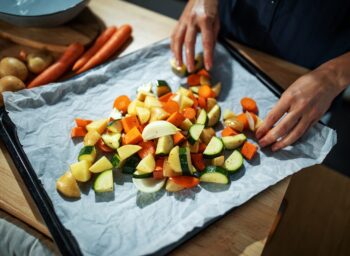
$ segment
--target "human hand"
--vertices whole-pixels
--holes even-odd
[[[292,144],[302,136],[313,124],[317,122],[328,109],[336,95],[340,93],[336,80],[331,71],[324,69],[317,69],[296,80],[282,95],[280,99],[273,109],[268,114],[263,123],[256,132],[256,136],[259,140],[259,144],[263,147],[270,145],[273,152]]]
[[[190,0],[186,6],[171,36],[171,48],[175,57],[178,66],[182,66],[183,63],[182,54],[183,45],[185,45],[186,53],[186,60],[188,71],[193,73],[195,66],[194,60],[195,54],[195,47],[196,35],[199,30],[202,34],[202,38],[204,53],[204,63],[206,70],[211,70],[213,63],[213,51],[215,43],[219,30],[220,25],[218,13],[218,0]]]

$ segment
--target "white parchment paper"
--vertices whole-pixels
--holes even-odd
[[[172,194],[163,191],[153,194],[145,194],[138,192],[131,182],[130,176],[120,174],[119,170],[115,170],[115,192],[97,196],[91,188],[91,183],[81,186],[83,192],[80,200],[68,200],[61,197],[55,189],[55,181],[68,169],[70,164],[76,161],[78,153],[82,145],[82,141],[73,141],[69,136],[76,117],[94,119],[98,119],[108,116],[112,108],[115,97],[124,93],[135,98],[137,86],[156,79],[163,79],[169,82],[174,91],[183,81],[171,72],[169,61],[171,57],[168,39],[150,47],[121,58],[76,79],[39,88],[12,93],[5,93],[5,105],[11,119],[15,123],[20,141],[32,165],[48,194],[63,225],[73,233],[85,255],[140,255],[158,253],[163,254],[170,250],[182,239],[233,208],[242,204],[255,195],[284,178],[308,166],[321,163],[336,141],[336,132],[318,123],[293,146],[275,153],[265,150],[260,151],[260,155],[250,162],[245,161],[243,170],[232,176],[230,185],[206,185]],[[256,99],[263,119],[278,99],[260,82],[233,59],[222,46],[216,45],[213,80],[222,82],[223,90],[219,99],[222,109],[229,108],[239,113],[241,110],[239,102],[242,97],[249,96]],[[201,48],[199,39],[196,48]]]

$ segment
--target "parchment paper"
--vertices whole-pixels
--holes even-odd
[[[81,200],[68,200],[61,197],[55,189],[55,181],[69,168],[69,164],[76,162],[77,156],[83,142],[70,139],[70,130],[74,125],[74,117],[94,119],[106,118],[111,110],[115,97],[124,93],[135,98],[137,87],[152,80],[161,79],[168,81],[174,91],[184,81],[173,74],[168,63],[171,57],[169,39],[119,59],[74,80],[49,85],[31,90],[25,90],[15,93],[5,93],[5,105],[12,121],[16,124],[19,138],[33,167],[49,195],[57,213],[64,226],[72,231],[85,255],[143,255],[157,252],[163,254],[170,250],[179,241],[233,208],[242,204],[261,191],[305,167],[321,163],[336,141],[336,132],[318,123],[296,145],[275,153],[263,149],[252,162],[245,161],[243,170],[232,176],[230,185],[205,185],[173,194],[163,191],[153,194],[145,194],[138,192],[132,183],[130,176],[120,174],[120,170],[115,171],[115,192],[103,195],[95,195],[89,184],[81,186],[83,192]],[[278,99],[260,82],[237,63],[221,45],[217,45],[215,51],[215,63],[213,73],[213,81],[222,81],[223,89],[219,101],[223,109],[227,108],[239,113],[241,110],[239,102],[243,96],[251,96],[257,101],[260,111],[260,115],[263,119]],[[201,42],[197,40],[197,49],[201,50]]]

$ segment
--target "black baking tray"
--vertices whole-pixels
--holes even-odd
[[[76,240],[69,230],[64,227],[54,210],[52,203],[41,182],[37,176],[24,151],[17,136],[15,124],[13,124],[4,108],[0,108],[0,136],[8,151],[23,181],[35,203],[53,238],[62,255],[83,255]],[[275,95],[279,97],[284,90],[274,81],[245,57],[234,47],[221,37],[219,41],[228,51],[233,58],[237,61],[248,71],[255,76]],[[187,240],[205,228],[205,227],[198,229],[196,229],[175,245],[164,248],[158,252],[162,254],[168,252]],[[206,227],[219,219],[220,218],[216,218],[206,226]]]

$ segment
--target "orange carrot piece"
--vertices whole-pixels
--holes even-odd
[[[143,140],[142,135],[138,129],[137,127],[133,127],[125,136],[125,140],[126,144],[136,144]]]
[[[178,127],[179,126],[180,126],[185,119],[185,118],[182,114],[178,112],[174,112],[167,120],[169,122]]]
[[[193,164],[199,171],[203,171],[205,168],[205,164],[203,158],[203,154],[201,153],[197,153],[195,154],[191,154],[191,159]]]
[[[125,136],[124,132],[121,137],[122,145],[126,145]]]
[[[122,25],[111,37],[97,52],[84,66],[77,71],[78,75],[79,74],[88,70],[104,62],[110,57],[118,51],[131,36],[132,30],[131,26],[127,24],[126,25]]]
[[[247,119],[247,117],[245,113],[242,113],[240,114],[236,117],[238,121],[242,123],[244,128],[245,129],[249,129],[249,123]]]
[[[138,119],[136,116],[127,116],[129,117],[125,117],[121,120],[124,131],[127,133],[132,129],[136,127],[137,129],[140,125]]]
[[[169,179],[173,181],[173,182],[186,188],[192,188],[198,185],[200,181],[199,178],[191,176],[175,176],[173,177],[169,177]]]
[[[188,76],[187,81],[188,85],[191,86],[196,86],[200,84],[200,75],[196,74],[192,74]]]
[[[78,43],[74,43],[70,45],[69,45],[59,60],[50,66],[36,77],[30,82],[27,88],[32,88],[47,84],[55,81],[68,70],[84,51],[84,47],[82,44]]]
[[[122,96],[118,96],[115,100],[114,103],[114,108],[115,108],[122,112],[122,113],[126,113],[129,105],[131,102],[131,101],[129,97],[125,95],[120,95]]]
[[[198,152],[203,153],[205,150],[207,145],[204,143],[200,142]]]
[[[231,136],[238,135],[239,133],[235,131],[235,130],[230,127],[225,127],[222,132],[222,137]]]
[[[76,71],[84,66],[100,49],[111,37],[117,30],[116,26],[113,26],[106,28],[99,36],[95,41],[93,45],[77,60],[73,66],[72,71]]]
[[[177,102],[169,100],[170,101],[165,102],[163,105],[163,109],[170,114],[172,114],[179,111],[179,104]]]
[[[199,70],[197,73],[197,75],[204,76],[210,79],[210,75],[207,70],[203,69]]]
[[[243,97],[245,98],[242,98],[240,102],[242,106],[243,110],[244,111],[248,111],[253,113],[256,114],[258,113],[258,108],[256,103],[253,99],[248,97]]]
[[[71,131],[71,138],[82,137],[84,137],[87,133],[86,129],[83,127],[73,127]]]
[[[195,109],[188,107],[189,108],[184,108],[183,111],[183,115],[184,117],[189,119],[192,120],[196,117],[196,113]]]
[[[78,127],[82,127],[86,128],[85,127],[92,122],[92,120],[84,119],[77,118],[76,117],[75,122],[77,126]]]
[[[203,109],[206,109],[207,103],[206,102],[206,98],[202,97],[199,97],[198,100],[199,107]]]
[[[199,88],[199,89],[198,93],[200,97],[207,98],[209,98],[213,96],[213,92],[211,88],[209,87],[211,86],[205,85],[201,85]]]
[[[158,158],[157,160],[156,158],[156,163],[155,170],[153,172],[153,178],[158,179],[162,179],[164,178],[163,173],[164,158]]]
[[[111,148],[104,143],[102,139],[99,139],[97,143],[98,148],[103,152],[108,153],[114,152],[114,149]]]
[[[177,145],[181,143],[186,140],[186,137],[180,132],[178,132],[173,135],[173,139],[174,145]]]
[[[155,151],[156,151],[155,145],[153,141],[143,141],[137,144],[143,148],[139,151],[138,150],[138,154],[140,158],[144,158],[148,155],[150,154],[155,155]]]
[[[165,102],[169,101],[169,100],[174,94],[172,92],[168,92],[170,93],[167,93],[158,98],[160,100],[158,101]]]
[[[252,143],[251,143],[247,141],[243,144],[241,151],[242,155],[248,160],[251,160],[255,155],[257,151],[257,146]]]

